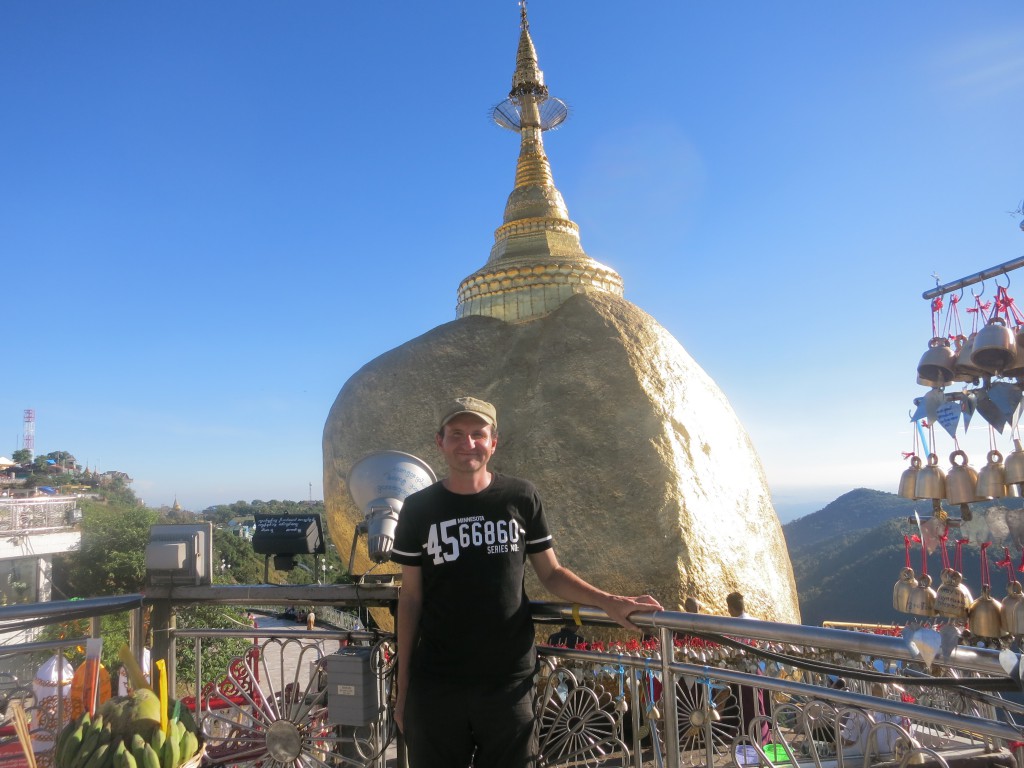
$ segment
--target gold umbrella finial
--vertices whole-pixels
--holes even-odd
[[[526,0],[519,0],[521,27],[514,74],[508,98],[493,108],[493,118],[498,125],[521,135],[513,189],[506,203],[502,226],[495,231],[495,241],[486,265],[462,281],[458,291],[457,316],[487,315],[515,323],[533,319],[551,312],[576,293],[609,293],[622,297],[623,287],[619,274],[589,257],[580,244],[578,227],[571,219],[561,194],[556,188],[541,134],[562,124],[569,114],[563,101],[550,96],[530,33]]]

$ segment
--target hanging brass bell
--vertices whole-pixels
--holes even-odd
[[[1012,636],[1024,635],[1024,596],[1020,582],[1012,580],[1008,585],[1008,593],[1001,603],[1001,619],[1003,632]]]
[[[976,636],[987,638],[997,638],[1001,636],[1002,630],[1001,603],[997,600],[991,597],[989,585],[982,585],[982,595],[971,604],[968,614],[969,630]]]
[[[1024,449],[1020,439],[1014,438],[1014,449],[1006,458],[1004,462],[1004,480],[1007,486],[1015,486],[1024,482]]]
[[[951,467],[946,474],[946,499],[952,504],[959,505],[962,519],[970,520],[973,516],[967,504],[980,500],[977,496],[976,489],[978,474],[968,463],[968,458],[963,450],[957,450],[950,454]],[[962,464],[957,464],[957,459],[962,459]]]
[[[970,337],[958,336],[955,340],[954,380],[962,382],[971,382],[979,380],[988,375],[986,371],[979,368],[971,362],[971,355],[977,334],[973,332]]]
[[[1018,377],[1024,375],[1024,325],[1016,327],[1013,332],[1016,340],[1016,354],[1012,363],[1002,371],[1002,375],[1008,377]]]
[[[919,471],[922,463],[920,457],[915,455],[911,457],[910,466],[902,473],[898,488],[898,496],[911,499],[917,499],[916,492],[916,484]]]
[[[922,499],[943,500],[946,496],[946,481],[945,474],[938,465],[938,456],[932,452],[928,457],[928,466],[921,467],[918,472],[915,485],[915,494],[917,498]]]
[[[973,601],[969,588],[962,582],[962,574],[954,569],[948,568],[943,570],[941,577],[942,583],[936,592],[935,608],[938,615],[949,618],[962,620],[967,618],[969,609]]]
[[[934,387],[942,387],[954,381],[955,352],[950,348],[949,340],[944,337],[935,337],[930,340],[928,348],[920,359],[917,370],[918,374],[918,382]]]
[[[997,450],[991,450],[988,454],[988,462],[978,473],[976,488],[976,495],[981,499],[1004,498],[1007,494],[1004,467],[1002,463],[1002,454]]]
[[[992,373],[1001,373],[1004,369],[1012,366],[1016,356],[1016,338],[1014,332],[1006,326],[1006,321],[1002,318],[997,316],[991,318],[983,328],[979,330],[971,352],[971,363],[985,371]]]
[[[912,568],[904,567],[900,573],[900,577],[894,586],[893,591],[893,610],[904,613],[908,612],[908,605],[911,593],[918,585],[918,581]]]
[[[910,593],[907,605],[907,612],[913,615],[931,617],[936,614],[935,609],[936,591],[931,588],[931,578],[927,573],[919,577],[917,586]]]

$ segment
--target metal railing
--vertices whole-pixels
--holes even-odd
[[[74,525],[80,520],[76,497],[34,497],[30,498],[0,498],[0,533],[25,533],[66,528]]]
[[[1024,708],[1013,699],[1021,694],[1020,654],[1015,650],[964,647],[926,626],[910,626],[897,636],[685,613],[657,612],[633,617],[645,633],[568,648],[540,644],[541,667],[536,679],[538,724],[543,766],[771,766],[868,766],[897,759],[903,765],[925,761],[953,767],[965,760],[1021,762]],[[175,694],[192,708],[205,737],[208,764],[269,768],[272,762],[330,768],[403,766],[404,753],[390,713],[396,647],[390,633],[281,626],[179,629],[174,626],[173,605],[199,602],[236,606],[332,605],[342,609],[392,605],[399,592],[395,585],[312,585],[289,587],[178,587],[142,595],[0,608],[0,629],[31,623],[53,623],[151,607],[156,637],[153,656],[167,655],[174,681],[174,660],[187,649],[197,662],[194,675],[174,682]],[[539,631],[581,618],[579,632],[592,638],[616,636],[601,611],[538,603],[533,605]],[[37,701],[21,687],[33,720],[33,734],[44,751],[70,708],[63,695],[49,702]],[[0,666],[16,657],[38,659],[82,643],[81,638],[0,648]],[[343,684],[359,691],[364,708],[354,715],[338,703],[338,669],[361,672],[360,680]],[[222,671],[206,668],[207,650],[230,640],[241,648]],[[11,738],[0,725],[0,767],[11,759]],[[54,681],[61,691],[67,680]]]

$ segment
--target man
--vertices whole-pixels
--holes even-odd
[[[739,591],[735,591],[728,594],[726,600],[729,613],[731,617],[747,619],[752,618],[745,612],[745,605],[744,596]]]
[[[770,715],[770,699],[766,697],[762,689],[744,685],[734,685],[733,690],[740,703],[740,712],[742,732],[760,744],[765,744],[770,738],[770,728],[768,723],[764,718]],[[728,594],[726,598],[728,612],[733,618],[751,619],[750,615],[745,611],[745,601],[742,593],[735,591]],[[763,719],[756,733],[751,731],[751,724],[759,717]]]
[[[619,597],[593,587],[557,562],[539,494],[530,482],[490,471],[487,466],[499,441],[495,406],[473,397],[459,397],[445,411],[434,439],[448,466],[449,476],[404,500],[391,559],[402,566],[402,588],[398,609],[398,675],[395,717],[407,740],[411,768],[464,768],[472,761],[483,768],[522,768],[536,764],[538,749],[533,719],[533,676],[537,667],[533,625],[524,585],[525,565],[528,558],[544,588],[563,600],[596,606],[626,628],[637,629],[627,618],[634,612],[662,609],[654,597]]]

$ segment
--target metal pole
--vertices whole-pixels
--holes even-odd
[[[1017,258],[952,282],[937,286],[923,293],[922,298],[926,300],[930,300],[951,292],[1009,272],[1024,266],[1024,256]]]
[[[168,669],[168,691],[170,696],[174,696],[174,648],[175,611],[169,599],[154,600],[150,617],[152,636],[152,651],[151,656],[154,667],[157,660],[163,659]],[[152,675],[151,682],[155,689],[157,682],[156,678]]]
[[[661,647],[662,675],[662,710],[664,714],[665,738],[668,765],[673,766],[681,765],[676,692],[676,678],[670,666],[673,660],[674,653],[673,630],[662,626],[659,630],[659,642]]]
[[[202,638],[197,636],[194,640],[195,678],[195,689],[196,703],[195,712],[197,723],[204,713],[204,702],[202,694],[203,689],[202,676]]]

